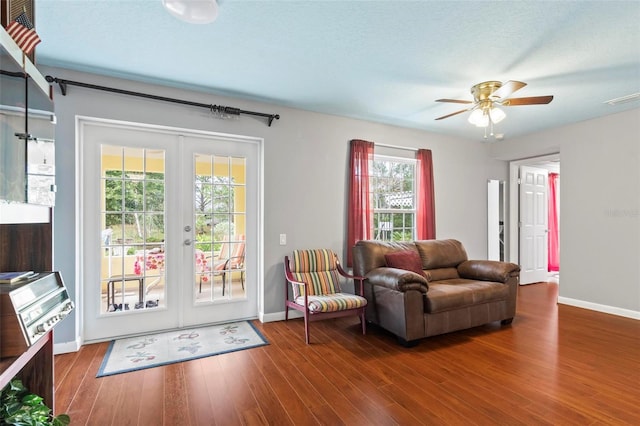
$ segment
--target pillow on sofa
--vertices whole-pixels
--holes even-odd
[[[420,275],[426,278],[426,276],[422,268],[422,261],[420,256],[415,250],[404,250],[402,251],[392,252],[385,254],[385,260],[388,267],[389,267],[411,271]]]

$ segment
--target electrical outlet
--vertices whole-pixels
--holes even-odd
[[[286,234],[280,234],[279,237],[279,241],[280,245],[286,245]]]

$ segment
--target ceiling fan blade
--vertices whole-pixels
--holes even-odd
[[[526,83],[517,81],[508,81],[490,95],[490,98],[505,98],[509,96],[516,91],[521,89],[526,86]]]
[[[531,105],[540,104],[549,104],[553,99],[552,94],[547,96],[525,97],[519,98],[515,98],[507,99],[502,102],[502,105],[507,106]]]
[[[467,104],[474,103],[471,101],[464,100],[448,99],[439,99],[435,101],[438,102],[443,102],[454,103]]]
[[[461,110],[447,115],[436,118],[435,120],[441,120],[455,115],[463,113],[473,108],[469,108],[467,109]]]

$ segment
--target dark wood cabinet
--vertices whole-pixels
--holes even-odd
[[[27,270],[38,271],[50,271],[53,269],[52,242],[52,220],[47,223],[5,224],[0,224],[0,271],[23,271]]]

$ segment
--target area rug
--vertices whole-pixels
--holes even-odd
[[[261,334],[250,322],[244,321],[191,329],[174,331],[142,336],[115,340],[111,342],[96,377],[107,376],[216,355],[267,345],[267,341]]]

